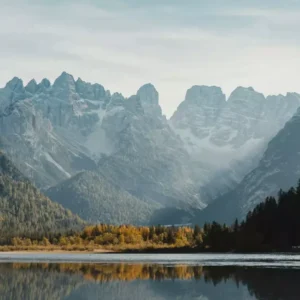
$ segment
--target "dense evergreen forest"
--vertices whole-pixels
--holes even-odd
[[[273,197],[269,197],[262,203],[256,206],[252,211],[248,212],[245,220],[240,225],[237,220],[231,227],[223,226],[215,222],[204,225],[204,244],[209,246],[211,250],[220,251],[228,251],[232,250],[241,251],[271,251],[273,250],[288,251],[300,245],[300,179],[296,188],[291,187],[288,191],[279,191],[277,200]]]
[[[236,220],[234,224],[220,224],[216,222],[207,223],[201,228],[196,225],[195,227],[153,226],[111,225],[103,224],[86,226],[83,230],[84,223],[76,216],[58,204],[53,202],[46,197],[27,180],[11,163],[4,154],[0,153],[0,244],[21,248],[41,246],[46,247],[58,247],[69,250],[89,250],[97,248],[107,248],[111,250],[123,250],[150,251],[155,249],[164,250],[176,249],[178,251],[238,251],[242,252],[253,251],[289,251],[300,246],[300,179],[297,188],[291,188],[287,191],[279,191],[277,199],[269,197],[247,214],[246,218],[240,223]]]
[[[102,176],[95,173],[86,171],[82,172],[58,185],[47,190],[46,195],[52,200],[71,210],[73,212],[89,223],[96,224],[100,222],[110,224],[119,224],[126,223],[144,225],[148,223],[151,216],[160,206],[157,204],[144,202],[138,199],[129,193],[117,187]]]
[[[19,172],[5,155],[0,152],[0,243],[8,243],[13,236],[29,237],[35,239],[40,239],[44,237],[48,237],[55,233],[65,233],[71,229],[76,230],[80,230],[84,225],[83,221],[78,217],[74,215],[68,210],[65,209],[60,205],[51,201],[50,199],[46,197],[36,188]]]
[[[291,188],[287,191],[280,190],[278,194],[277,200],[273,197],[266,198],[264,202],[256,206],[252,211],[248,212],[246,219],[239,224],[237,220],[232,226],[221,225],[215,222],[209,224],[205,224],[203,230],[203,241],[202,248],[208,248],[212,251],[238,251],[242,252],[251,251],[289,251],[300,246],[300,179],[296,188]]]
[[[300,208],[300,180],[298,186],[285,192],[281,190],[278,195],[278,201],[273,197],[268,197],[265,202],[258,205],[251,211],[248,214],[245,220],[239,224],[238,221],[229,226],[215,222],[203,225],[203,229],[196,225],[194,228],[189,227],[157,226],[108,225],[104,224],[86,226],[83,231],[70,234],[60,234],[49,237],[45,235],[43,239],[39,239],[34,235],[26,238],[16,237],[11,240],[11,244],[16,247],[32,246],[36,245],[53,246],[58,246],[67,250],[86,250],[106,248],[112,250],[123,250],[152,251],[156,249],[172,251],[171,249],[178,251],[191,251],[195,252],[208,251],[238,251],[242,252],[253,251],[290,251],[296,246],[300,245],[300,220],[299,216]]]

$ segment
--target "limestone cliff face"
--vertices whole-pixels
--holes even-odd
[[[47,78],[38,83],[34,79],[25,86],[20,78],[14,78],[0,90],[0,129],[2,148],[25,175],[43,189],[60,184],[81,172],[91,171],[122,191],[130,194],[144,206],[144,201],[152,207],[174,207],[191,211],[195,208],[203,208],[218,196],[236,187],[246,174],[256,167],[269,142],[291,117],[299,106],[300,95],[292,94],[265,97],[251,88],[237,88],[227,100],[221,89],[217,87],[195,86],[187,91],[186,97],[170,120],[165,119],[159,104],[159,95],[153,84],[146,84],[139,89],[135,95],[125,99],[120,93],[112,94],[101,85],[88,83],[81,79],[75,80],[73,76],[64,72],[51,84]]]
[[[208,201],[229,190],[236,186],[250,170],[256,167],[269,141],[284,125],[292,116],[300,105],[300,95],[288,93],[285,97],[281,95],[265,97],[251,88],[237,87],[226,101],[225,96],[219,87],[195,86],[187,91],[186,97],[172,117],[170,123],[175,132],[179,134],[187,150],[194,161],[194,171],[201,187],[202,200]]]

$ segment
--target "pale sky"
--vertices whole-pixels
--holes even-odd
[[[120,92],[125,96],[134,95],[140,86],[150,82],[154,84],[160,95],[160,103],[165,114],[169,117],[184,98],[187,89],[194,85],[216,85],[221,87],[227,96],[238,86],[252,86],[258,91],[268,94],[284,94],[289,91],[300,92],[300,1],[292,0],[121,0],[92,0],[88,1],[74,0],[0,0],[0,87],[4,86],[6,82],[15,76],[22,78],[25,84],[32,78],[39,80],[46,77],[53,81],[63,70],[86,81],[99,83],[112,92]]]

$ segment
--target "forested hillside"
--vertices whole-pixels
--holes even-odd
[[[220,224],[216,222],[206,223],[201,229],[197,224],[193,229],[189,226],[180,227],[176,226],[144,226],[100,224],[86,226],[84,230],[62,235],[58,233],[47,239],[47,235],[38,237],[34,231],[30,237],[25,239],[15,236],[4,249],[18,250],[23,249],[31,249],[83,250],[93,251],[106,249],[115,251],[162,252],[253,252],[288,251],[296,250],[300,244],[300,222],[299,218],[300,208],[300,180],[297,189],[291,188],[288,192],[280,191],[277,199],[269,197],[247,214],[246,219],[240,223],[236,220],[233,225]]]
[[[147,224],[154,211],[159,207],[159,203],[142,201],[129,193],[110,182],[102,176],[92,172],[86,172],[82,172],[47,191],[49,198],[59,203],[73,212],[77,214],[83,219],[89,222],[94,223],[121,224]]]
[[[77,230],[81,228],[83,224],[82,220],[58,204],[53,202],[45,196],[26,179],[14,166],[4,154],[0,152],[0,219],[1,223],[0,230],[1,241],[4,242],[15,236],[28,236],[38,238],[42,236],[49,236],[54,233],[65,232],[71,230]]]
[[[288,251],[292,250],[295,246],[299,247],[300,243],[300,220],[299,216],[300,212],[300,179],[297,188],[291,188],[287,191],[280,190],[278,194],[278,200],[274,197],[267,197],[264,202],[257,205],[253,210],[249,211],[245,219],[239,224],[238,220],[230,227],[214,222],[204,224],[204,243],[208,245],[211,250],[220,251],[229,251],[233,250],[242,251],[274,251],[272,250]]]

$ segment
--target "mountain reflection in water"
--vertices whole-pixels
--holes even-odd
[[[0,267],[0,299],[28,300],[73,299],[97,299],[108,300],[129,299],[133,300],[150,299],[160,300],[165,299],[184,299],[213,300],[222,299],[226,300],[239,299],[250,300],[248,299],[271,300],[299,299],[300,285],[300,270],[296,269],[240,267],[219,267],[180,265],[172,266],[157,264],[113,264],[49,263],[2,263]]]

